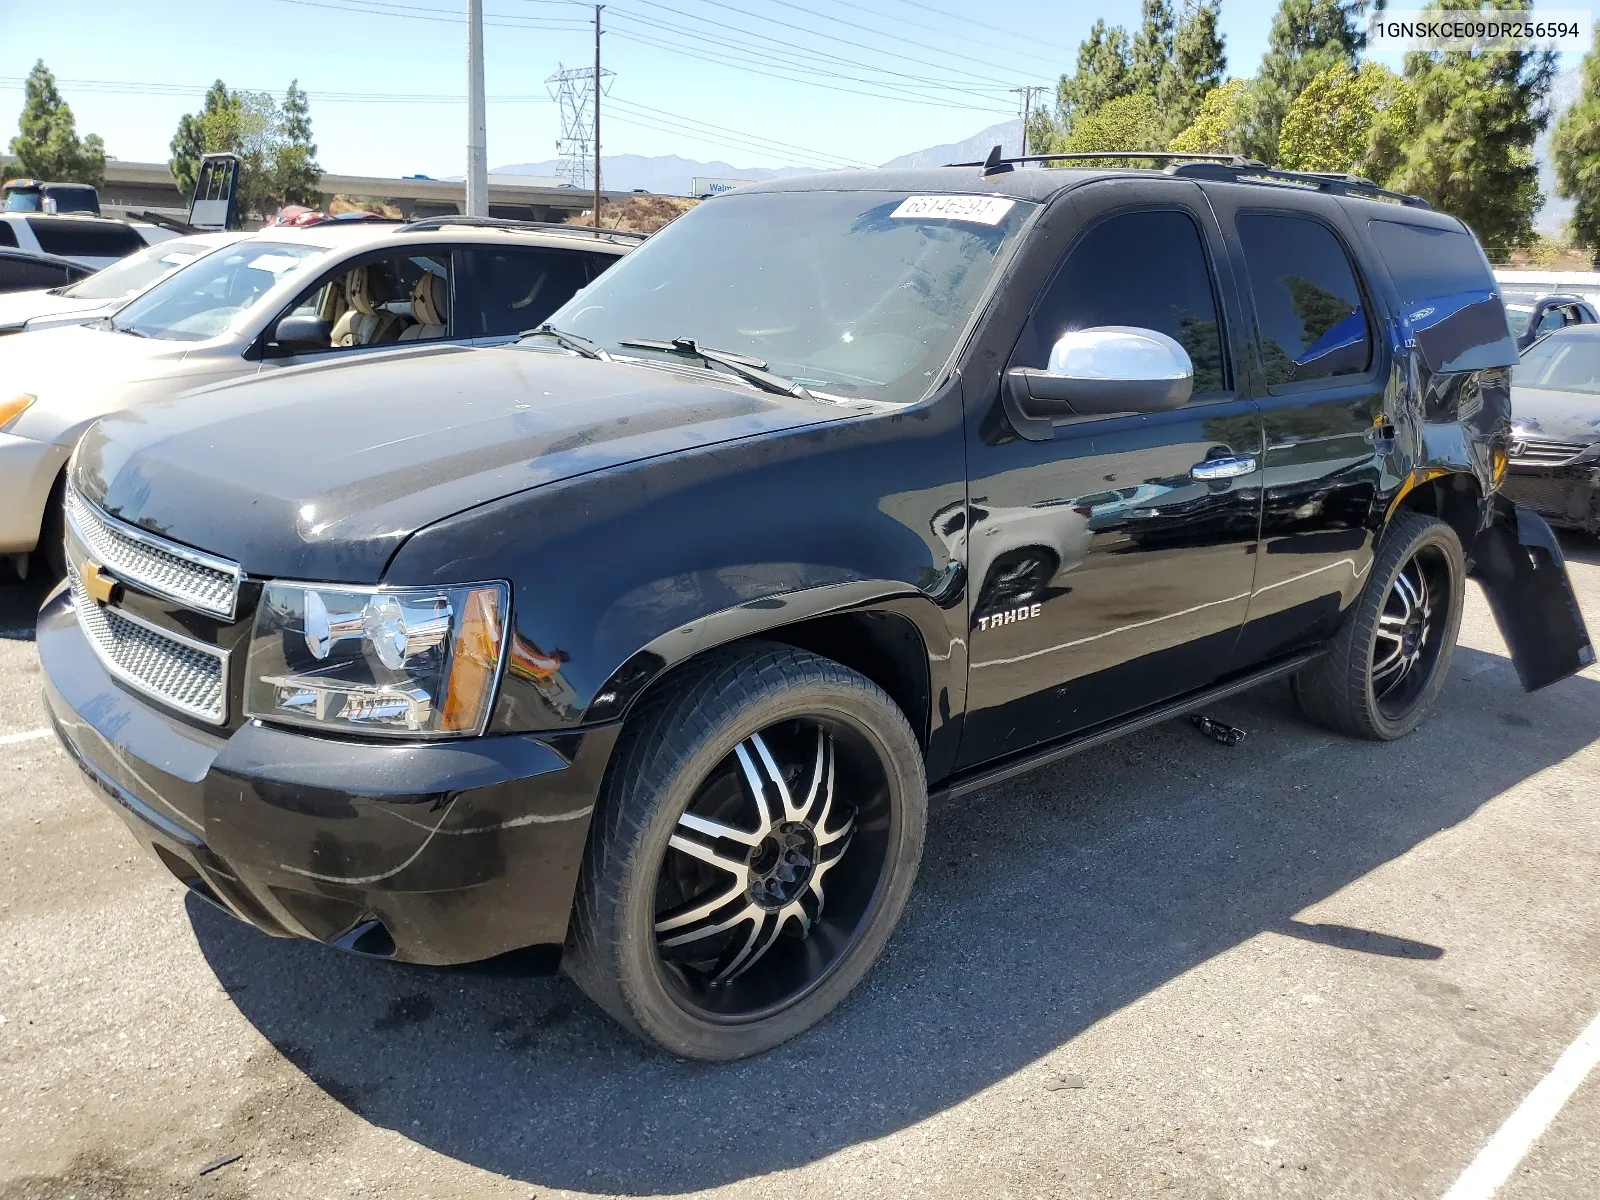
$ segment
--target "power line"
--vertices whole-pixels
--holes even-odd
[[[1033,45],[1052,48],[1071,55],[1076,55],[1078,49],[1040,39],[1031,34],[1017,32],[996,26],[987,21],[981,21],[945,10],[916,0],[896,0],[896,2],[944,17],[950,20],[973,26],[1028,42]],[[547,3],[551,0],[526,0],[526,2],[536,2]]]
[[[608,102],[615,107],[688,126],[699,126],[709,134],[731,135],[748,142],[757,143],[792,154],[799,154],[827,163],[866,167],[876,165],[842,156],[834,155],[810,147],[802,146],[702,121],[655,107],[608,95]]]
[[[58,79],[58,86],[84,92],[125,95],[203,96],[211,86],[123,81]],[[323,103],[418,104],[465,104],[467,96],[443,94],[338,92],[307,90],[308,98]],[[486,97],[490,103],[552,103],[548,95],[500,94]],[[25,77],[0,77],[0,90],[21,90],[26,84]],[[240,87],[229,91],[275,93],[278,89]]]
[[[819,82],[815,80],[778,73],[771,69],[756,69],[738,61],[692,50],[678,45],[615,30],[613,36],[722,66],[726,66],[768,79],[776,78],[839,93],[934,107],[1004,115],[1009,115],[1010,109],[998,109],[969,104],[959,104],[933,97],[898,95],[867,91]]]
[[[742,43],[660,22],[618,8],[615,15],[661,32],[696,38],[697,42],[719,45],[791,72],[844,80],[893,90],[914,98],[922,99],[928,91],[950,91],[982,100],[991,99],[977,90],[959,85],[920,80],[916,77],[814,51],[800,51],[779,41],[752,32],[748,36],[775,43],[781,53],[747,43]],[[792,57],[797,52],[824,62],[831,60],[882,74],[894,75],[913,82],[902,83],[888,80],[867,78],[794,61]]]

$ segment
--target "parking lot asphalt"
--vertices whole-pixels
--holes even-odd
[[[43,726],[26,588],[0,590],[0,1198],[504,1197],[705,1193],[740,1197],[931,1196],[1439,1197],[1600,1010],[1600,669],[1524,696],[1476,587],[1438,711],[1409,740],[1377,747],[1305,725],[1280,684],[1217,706],[1212,715],[1250,731],[1233,749],[1203,738],[1182,720],[935,810],[918,889],[884,961],[829,1021],[765,1057],[725,1067],[674,1062],[630,1040],[565,980],[520,963],[431,971],[355,959],[312,944],[270,940],[198,903],[138,848],[49,737],[5,741]],[[1600,1196],[1600,1071],[1581,1084],[1497,1194],[1514,1199]],[[1600,633],[1600,550],[1566,541],[1582,605]]]

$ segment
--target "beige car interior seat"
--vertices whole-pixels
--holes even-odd
[[[403,318],[378,307],[389,299],[387,282],[383,274],[365,265],[350,271],[345,278],[345,293],[350,307],[339,319],[333,330],[332,345],[336,347],[363,346],[395,341],[400,335]]]
[[[411,314],[415,323],[399,334],[398,342],[443,338],[447,334],[448,314],[448,281],[425,270],[412,289],[410,300]]]

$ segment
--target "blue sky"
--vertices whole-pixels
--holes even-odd
[[[1072,62],[1076,45],[1097,16],[1134,27],[1138,20],[1138,0],[1083,7],[1021,0],[667,0],[615,0],[605,11],[604,65],[615,72],[603,127],[604,153],[676,154],[742,166],[869,165],[936,143],[960,140],[1015,113],[1017,86],[1052,83]],[[0,0],[0,105],[8,138],[22,98],[21,79],[41,56],[60,80],[82,131],[100,133],[114,158],[162,161],[179,115],[196,108],[210,80],[280,93],[294,77],[309,93],[323,168],[340,173],[453,175],[464,169],[465,0],[141,0],[73,0],[69,3]],[[558,67],[592,62],[591,8],[566,0],[485,0],[489,157],[493,166],[552,158],[560,121],[543,82]],[[1252,74],[1263,50],[1277,0],[1222,0],[1231,73]]]

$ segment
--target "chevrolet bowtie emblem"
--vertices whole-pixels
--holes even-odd
[[[101,605],[107,605],[111,603],[118,586],[117,582],[110,576],[106,574],[100,565],[92,560],[85,560],[81,576],[84,588],[88,595]]]

